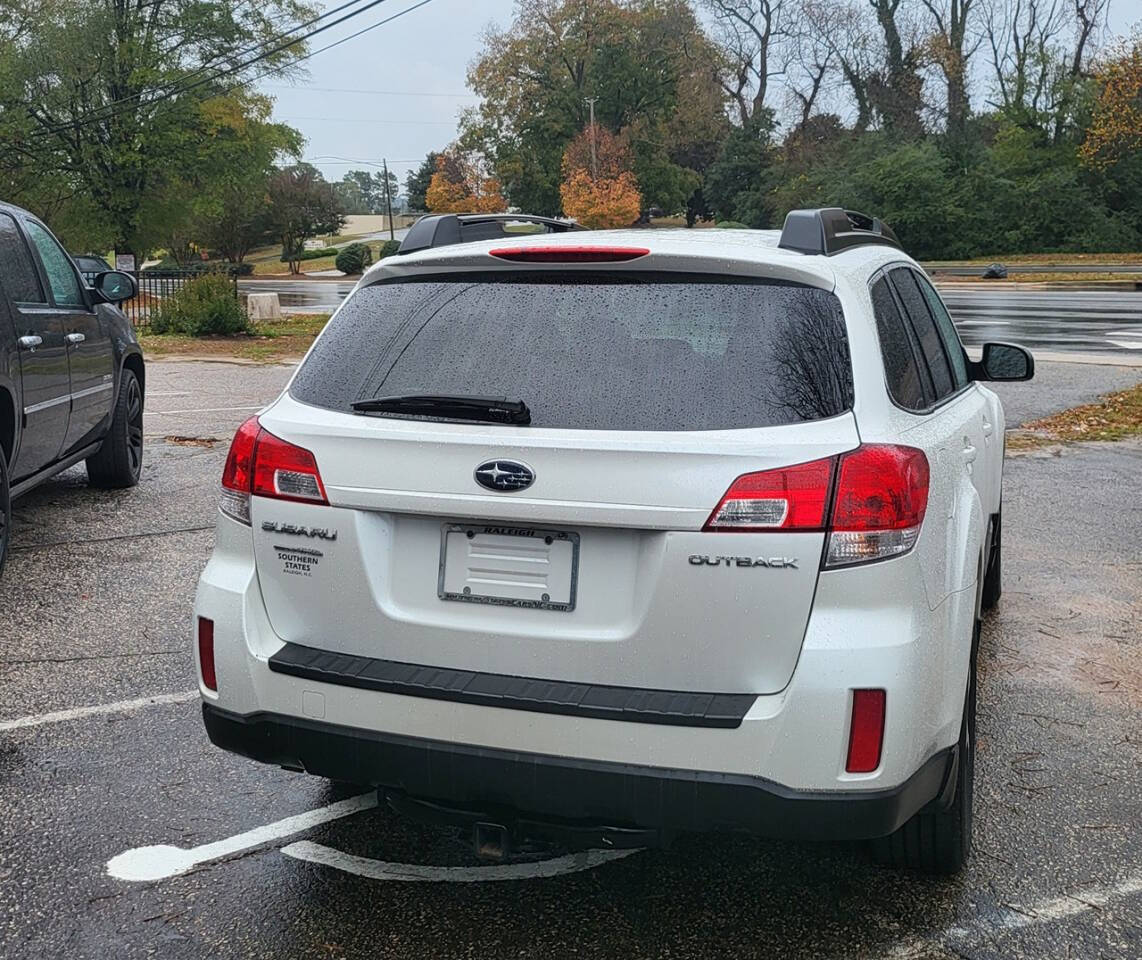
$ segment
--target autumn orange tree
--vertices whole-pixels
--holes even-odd
[[[1085,139],[1080,148],[1080,156],[1084,164],[1102,171],[1129,154],[1142,149],[1142,39],[1137,39],[1131,48],[1121,48],[1121,53],[1105,61],[1097,75],[1101,89]]]
[[[455,150],[443,153],[438,159],[436,172],[432,176],[424,198],[428,210],[435,213],[491,213],[504,212],[507,206],[498,180],[485,174],[480,158]]]
[[[639,218],[642,200],[637,181],[632,171],[633,159],[625,138],[596,125],[593,136],[590,126],[570,142],[564,154],[560,192],[564,213],[588,228],[610,228],[631,225]],[[594,154],[592,158],[592,138],[594,142]]]

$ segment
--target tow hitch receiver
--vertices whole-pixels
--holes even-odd
[[[511,853],[511,838],[508,830],[504,825],[480,821],[474,824],[473,834],[475,854],[482,859],[502,861]]]

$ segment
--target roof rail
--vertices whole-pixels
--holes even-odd
[[[552,218],[523,214],[490,214],[441,214],[424,216],[414,223],[401,243],[398,253],[405,254],[426,249],[484,239],[501,239],[518,235],[507,230],[497,234],[486,229],[489,225],[501,222],[521,222],[538,224],[546,228],[541,232],[558,233],[584,229],[578,224]]]
[[[852,247],[869,244],[881,244],[901,247],[892,229],[880,220],[855,211],[834,207],[830,208],[792,210],[787,215],[779,242],[779,247],[807,254],[831,255]]]

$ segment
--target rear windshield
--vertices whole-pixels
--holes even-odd
[[[468,274],[375,284],[354,292],[328,327],[292,383],[291,395],[301,402],[347,412],[355,400],[405,394],[500,396],[527,403],[533,427],[665,431],[732,429],[796,423],[834,416],[852,408],[852,374],[841,306],[832,293],[796,284],[672,274],[604,275]]]

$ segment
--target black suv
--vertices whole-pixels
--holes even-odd
[[[3,568],[10,537],[12,499],[53,475],[85,459],[90,483],[103,488],[129,487],[139,482],[143,448],[143,403],[145,376],[143,357],[130,321],[115,305],[133,297],[137,288],[133,277],[117,271],[101,272],[88,287],[72,259],[43,223],[23,209],[0,203],[0,573]]]

